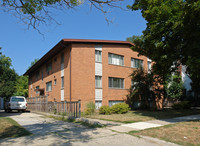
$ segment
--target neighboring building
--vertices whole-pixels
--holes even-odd
[[[192,91],[191,84],[192,81],[191,80],[189,76],[187,75],[186,70],[186,66],[185,65],[181,65],[181,75],[183,83],[183,85],[186,91],[186,96],[190,96],[194,94]]]
[[[131,85],[131,81],[130,77],[129,77],[133,70],[141,66],[143,66],[145,70],[150,70],[150,66],[148,66],[148,62],[147,57],[142,56],[138,57],[138,53],[131,50],[130,48],[133,44],[129,42],[125,41],[92,40],[72,39],[63,39],[46,54],[23,75],[29,75],[29,97],[34,97],[40,95],[48,95],[48,101],[65,101],[63,100],[72,101],[76,101],[80,99],[82,106],[82,110],[84,110],[86,104],[90,101],[94,101],[97,107],[104,105],[112,105],[119,102],[123,102],[126,98],[127,92]]]

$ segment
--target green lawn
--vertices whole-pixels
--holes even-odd
[[[164,119],[176,117],[185,116],[195,114],[200,114],[200,110],[195,109],[181,110],[166,109],[162,111],[145,111],[141,110],[129,111],[128,113],[124,114],[119,114],[105,115],[101,115],[97,113],[95,113],[91,115],[85,115],[81,116],[84,117],[96,119],[100,119],[104,120],[120,122],[125,123],[130,123],[134,122],[145,121],[159,119]]]
[[[26,136],[31,135],[31,133],[22,127],[15,121],[10,118],[4,117],[0,117],[0,139],[7,138],[14,138],[22,136]]]
[[[135,136],[142,136],[140,135],[148,136],[160,139],[171,142],[186,146],[194,145],[199,146],[200,146],[200,121],[191,121],[187,122],[182,122],[157,128],[153,128],[140,131],[133,131],[128,133]]]

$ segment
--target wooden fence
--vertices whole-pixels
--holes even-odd
[[[31,111],[36,111],[50,113],[59,114],[67,116],[80,117],[81,115],[81,104],[80,100],[78,101],[74,101],[68,102],[70,101],[63,101],[59,102],[53,101],[55,102],[48,101],[48,96],[40,96],[38,97],[31,97],[27,98],[27,105],[28,103],[27,109]]]

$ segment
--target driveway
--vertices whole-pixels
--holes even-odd
[[[33,136],[28,136],[17,138],[9,138],[0,140],[0,145],[28,145],[62,145],[77,146],[81,145],[82,146],[87,145],[91,146],[95,145],[96,146],[106,145],[113,146],[130,146],[139,145],[146,146],[144,145],[151,146],[164,146],[168,145],[170,146],[174,146],[175,144],[170,143],[156,139],[147,137],[140,137],[142,138],[132,136],[125,133],[116,132],[107,128],[98,128],[92,129],[78,124],[59,121],[44,117],[38,114],[32,113],[4,113],[0,112],[0,116],[6,116],[12,118],[29,131],[33,133]]]

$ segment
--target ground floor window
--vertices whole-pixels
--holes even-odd
[[[110,107],[118,103],[124,103],[124,101],[109,101],[109,105]]]
[[[102,101],[95,101],[95,105],[96,109],[99,109],[102,105]]]
[[[36,86],[36,94],[37,94],[41,93],[38,91],[39,87],[40,86]]]

